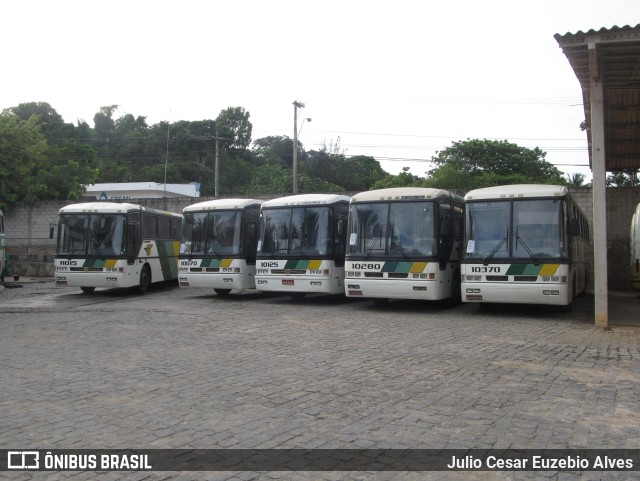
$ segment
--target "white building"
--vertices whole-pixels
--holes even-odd
[[[99,201],[110,200],[127,200],[153,198],[196,197],[200,197],[200,183],[194,182],[187,184],[167,184],[152,182],[134,182],[130,183],[100,183],[85,185],[86,189],[85,197]]]

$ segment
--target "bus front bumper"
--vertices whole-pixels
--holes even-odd
[[[55,273],[56,286],[86,287],[122,288],[138,285],[139,281],[139,273],[135,274],[131,273],[107,272],[90,272],[72,273],[67,272],[63,273]]]
[[[268,292],[308,293],[313,293],[336,294],[343,293],[343,282],[341,278],[334,278],[326,276],[301,276],[297,277],[263,276],[256,275],[255,281],[257,290]]]
[[[432,281],[420,280],[393,280],[385,279],[384,282],[373,280],[355,278],[353,279],[345,279],[345,295],[349,297],[372,298],[405,299],[428,300],[440,300],[449,297],[442,285]]]
[[[554,305],[568,305],[568,300],[569,288],[567,284],[548,283],[510,284],[509,285],[471,282],[462,282],[461,288],[462,302],[489,303],[537,304]]]
[[[255,289],[255,280],[254,276],[248,276],[240,274],[226,273],[179,273],[178,278],[180,287],[187,288],[187,287],[204,288],[241,290],[242,289]]]

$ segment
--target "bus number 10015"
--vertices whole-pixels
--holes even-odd
[[[478,266],[476,267],[471,267],[471,272],[476,273],[500,273],[502,269],[498,266],[481,266],[483,267]]]

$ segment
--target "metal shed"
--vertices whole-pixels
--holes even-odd
[[[606,202],[605,185],[606,173],[630,169],[635,170],[640,169],[640,23],[634,27],[627,26],[573,33],[558,34],[554,36],[570,63],[581,85],[589,149],[589,160],[593,176],[593,201],[595,326],[608,327],[607,243]]]

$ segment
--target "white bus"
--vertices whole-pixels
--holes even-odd
[[[392,299],[443,300],[455,304],[460,303],[460,262],[463,220],[463,198],[441,189],[406,187],[376,190],[360,193],[352,197],[350,205],[347,234],[348,240],[346,259],[345,294],[349,297],[373,298],[376,304],[381,305]]]
[[[92,293],[96,287],[119,288],[136,286],[141,294],[147,291],[151,283],[177,279],[177,267],[182,215],[148,208],[138,205],[126,203],[93,202],[68,205],[60,209],[55,260],[56,285],[77,286],[85,293]]]
[[[588,279],[589,229],[586,218],[571,196],[566,187],[550,185],[508,185],[472,190],[465,197],[465,249],[462,261],[462,293],[464,302],[541,304],[563,306],[569,310],[576,295],[585,292]]]
[[[0,281],[4,281],[5,271],[5,242],[4,223],[4,219],[2,210],[0,210]]]
[[[630,235],[630,252],[631,264],[630,262],[631,286],[634,289],[640,289],[640,204],[638,204],[632,217]]]
[[[259,217],[261,201],[253,199],[221,199],[197,203],[183,209],[184,220],[179,260],[179,286],[184,287],[202,287],[213,288],[218,295],[227,295],[234,289],[255,289],[255,267]]]
[[[261,291],[289,292],[294,297],[299,298],[308,293],[338,294],[344,292],[344,263],[348,206],[350,198],[344,195],[324,194],[301,194],[266,201],[262,204],[260,216],[260,235],[257,248],[256,288]]]

